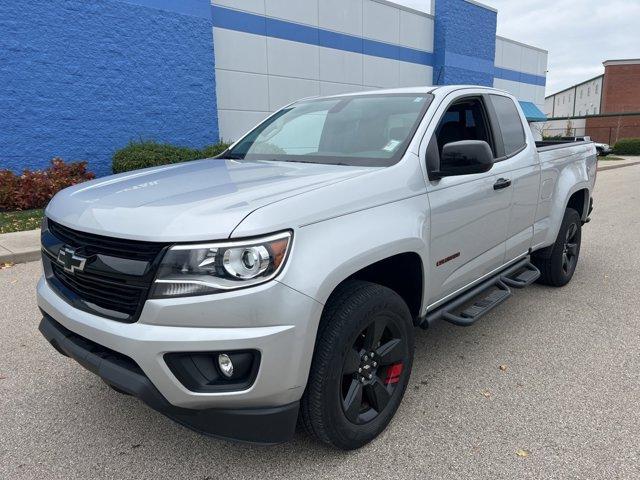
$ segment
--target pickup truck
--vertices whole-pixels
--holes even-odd
[[[41,233],[44,273],[37,286],[38,303],[43,315],[39,330],[57,351],[79,362],[118,392],[134,396],[184,426],[209,435],[250,442],[279,443],[292,439],[298,422],[321,441],[341,449],[356,449],[378,436],[395,415],[411,376],[415,327],[427,328],[438,320],[469,327],[519,289],[536,282],[560,288],[572,279],[579,257],[582,227],[589,219],[596,173],[596,152],[592,142],[536,144],[517,101],[504,91],[474,86],[440,86],[377,91],[301,100],[277,111],[216,158],[151,168],[98,179],[63,190],[48,205]]]

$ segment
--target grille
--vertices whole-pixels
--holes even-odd
[[[138,241],[108,237],[76,231],[49,220],[48,221],[48,227],[50,232],[57,238],[66,244],[76,248],[82,248],[82,253],[87,256],[100,254],[123,258],[148,261],[153,261],[165,245],[159,243]]]
[[[87,275],[77,272],[70,274],[53,262],[52,267],[55,276],[65,287],[78,296],[85,302],[96,305],[104,309],[122,313],[131,317],[136,315],[139,306],[143,297],[146,293],[146,289],[133,287],[128,285],[120,285],[106,281],[100,277]]]
[[[47,225],[48,233],[58,240],[59,246],[66,245],[75,249],[78,254],[88,258],[83,271],[67,272],[56,260],[57,250],[45,249],[45,268],[47,275],[62,296],[70,303],[80,309],[116,320],[130,323],[136,321],[142,309],[155,275],[160,254],[166,245],[159,243],[136,241],[91,234],[77,231],[48,220]],[[109,261],[109,257],[119,259],[116,263]],[[119,270],[113,269],[115,264]]]

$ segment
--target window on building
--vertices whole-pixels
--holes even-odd
[[[557,103],[556,101],[557,105],[560,105],[560,97],[557,97]]]
[[[591,90],[589,86],[587,89],[587,96],[590,96],[590,92]]]
[[[595,93],[597,96],[598,92],[598,84],[595,84]]]
[[[583,97],[583,93],[584,93],[583,89],[580,89],[580,99],[584,98]]]

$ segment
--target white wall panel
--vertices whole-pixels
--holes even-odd
[[[522,84],[518,82],[515,82],[498,78],[494,78],[494,87],[498,89],[504,90],[510,93],[520,99],[520,88]]]
[[[300,23],[316,26],[318,25],[318,0],[265,0],[266,10],[266,14],[269,16]]]
[[[266,74],[267,72],[267,39],[263,36],[244,33],[225,29],[213,28],[214,39],[215,57],[216,68]],[[233,49],[228,47],[233,45]]]
[[[421,50],[433,52],[433,20],[427,17],[402,10],[400,12],[400,34],[399,41],[401,45]]]
[[[372,39],[394,44],[399,44],[400,40],[400,10],[396,8],[369,0],[363,0],[363,36]]]
[[[319,54],[319,76],[320,80],[332,82],[363,85],[363,55],[356,53],[320,47]]]
[[[269,76],[269,107],[272,112],[296,100],[303,98],[320,95],[319,81],[293,78]]]
[[[362,36],[363,4],[363,0],[320,0],[319,5],[319,26],[322,28],[358,36]]]
[[[265,0],[213,0],[211,3],[215,5],[219,5],[225,7],[229,7],[235,9],[265,15]]]
[[[268,60],[268,73],[274,75],[296,77],[296,78],[319,79],[319,46],[306,44],[274,38],[267,38]]]
[[[521,54],[521,67],[520,71],[523,72],[533,74],[535,75],[538,74],[538,51],[521,47],[520,46]]]
[[[337,83],[327,82],[320,82],[320,96],[337,95],[341,94],[361,91],[366,89],[365,87],[358,85]]]
[[[545,113],[543,109],[543,106],[544,108],[546,103],[545,100],[545,87],[543,86],[535,86],[535,102],[538,107]]]
[[[432,85],[432,79],[433,75],[432,71],[432,67],[428,66],[403,62],[400,62],[399,67],[399,87],[424,86],[428,86]]]
[[[264,112],[229,110],[219,109],[218,116],[221,139],[225,141],[235,141],[245,134],[252,128],[258,124],[267,117],[270,113]]]
[[[268,77],[265,75],[216,69],[216,88],[218,108],[223,109],[249,110],[258,111],[269,111],[269,106],[268,97],[269,93],[268,88]]]
[[[397,87],[399,84],[399,61],[384,58],[369,56],[364,56],[364,84],[368,86],[387,88]]]

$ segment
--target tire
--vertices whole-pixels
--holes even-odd
[[[301,401],[301,419],[307,431],[321,441],[339,449],[350,450],[361,447],[376,438],[390,423],[402,399],[408,383],[412,367],[414,348],[414,327],[409,309],[401,297],[389,288],[363,281],[349,281],[337,289],[326,304],[322,317],[306,390]]]
[[[575,271],[579,256],[581,241],[581,218],[577,211],[571,208],[567,208],[557,237],[555,243],[551,246],[550,254],[538,256],[534,255],[532,260],[535,265],[542,273],[537,282],[542,284],[557,287],[565,286],[571,279]]]

